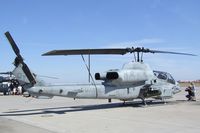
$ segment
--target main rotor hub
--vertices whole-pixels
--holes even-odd
[[[143,48],[145,47],[135,47],[137,48],[131,47],[133,48],[127,48],[127,52],[132,53],[134,54],[135,60],[137,62],[143,62],[143,53],[155,53],[153,52],[152,52],[148,49]],[[135,55],[136,52],[138,54]],[[141,52],[141,56],[140,54]]]

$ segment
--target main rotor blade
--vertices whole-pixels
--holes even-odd
[[[130,51],[133,52],[137,52],[150,53],[158,53],[171,54],[187,55],[188,56],[196,56],[198,55],[188,53],[174,52],[170,51],[166,51],[152,50],[147,48],[143,48],[142,46],[142,48],[138,47],[134,48],[130,48]]]
[[[17,56],[19,60],[23,60],[22,56],[20,55],[20,51],[12,37],[10,33],[7,31],[5,34],[5,35],[10,43],[12,47],[13,50]]]
[[[128,51],[129,53],[128,49],[124,48],[116,48],[114,49],[79,49],[63,50],[53,50],[46,53],[42,54],[42,56],[60,55],[85,55],[100,54],[116,54],[123,55],[127,53]]]
[[[58,79],[60,78],[50,76],[40,75],[37,74],[38,77],[40,77],[52,79]]]
[[[183,55],[192,56],[196,56],[198,55],[187,53],[182,53],[178,52],[164,51],[153,50],[149,50],[150,53],[159,53],[170,54],[174,54]]]
[[[143,48],[138,47],[134,48],[133,47],[131,48],[122,48],[106,49],[79,49],[63,50],[53,50],[46,53],[42,54],[42,56],[46,56],[59,55],[84,55],[101,54],[116,54],[123,55],[127,53],[141,52],[146,53],[158,53],[171,54],[175,54],[191,56],[196,56],[198,55],[187,53],[174,52],[168,51],[162,51],[146,49],[142,47]]]

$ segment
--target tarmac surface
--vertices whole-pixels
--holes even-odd
[[[180,133],[184,132],[191,133],[200,133],[200,88],[197,88],[197,102],[187,102],[185,97],[186,93],[184,90],[176,95],[172,99],[168,99],[166,104],[158,100],[158,101],[149,102],[147,106],[143,106],[139,100],[128,102],[124,106],[121,101],[116,100],[112,100],[112,103],[108,103],[107,100],[97,100],[79,99],[75,100],[61,97],[55,97],[52,99],[43,99],[25,98],[21,96],[0,96],[0,133],[23,133],[27,132],[32,133],[92,133],[119,133],[123,132],[130,133],[134,132],[147,133],[167,133],[171,132],[176,133]]]

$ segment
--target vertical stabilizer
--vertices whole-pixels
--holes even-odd
[[[30,83],[31,83],[24,72],[22,68],[24,66],[21,64],[19,64],[12,72],[15,77],[21,84]]]

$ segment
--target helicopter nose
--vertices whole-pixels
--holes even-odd
[[[181,88],[178,86],[174,86],[173,89],[173,94],[175,94],[181,92]]]

